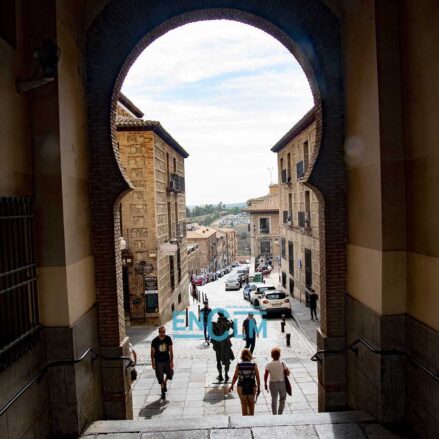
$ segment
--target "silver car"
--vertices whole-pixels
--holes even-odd
[[[226,291],[233,290],[239,290],[241,286],[241,285],[238,279],[236,278],[229,278],[231,279],[227,279],[225,283],[225,289]]]

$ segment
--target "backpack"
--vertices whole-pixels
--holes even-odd
[[[254,363],[253,366],[250,376],[246,377],[246,376],[243,377],[241,382],[242,394],[245,395],[249,395],[253,394],[255,385],[256,385],[255,381],[255,377],[251,377],[252,374],[255,367]]]

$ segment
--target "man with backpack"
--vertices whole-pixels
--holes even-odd
[[[213,335],[211,341],[216,354],[217,368],[219,374],[217,378],[219,382],[225,381],[226,383],[229,379],[228,371],[229,371],[231,361],[235,359],[232,349],[232,344],[230,338],[234,336],[233,327],[233,322],[225,317],[222,312],[218,312],[218,317],[217,321],[212,323]],[[222,369],[222,365],[224,365],[225,372],[225,376],[223,379]],[[232,334],[229,333],[232,328]]]

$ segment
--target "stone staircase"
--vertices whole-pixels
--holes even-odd
[[[266,415],[257,415],[252,417],[234,416],[218,416],[194,418],[168,418],[157,420],[108,421],[96,421],[88,427],[81,437],[89,439],[230,439],[282,439],[286,438],[303,439],[391,439],[410,436],[392,434],[368,415],[362,412],[345,412],[321,413],[313,414],[292,414],[276,416]]]

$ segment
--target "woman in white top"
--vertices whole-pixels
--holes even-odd
[[[269,386],[272,400],[272,412],[274,415],[278,414],[282,414],[285,406],[286,394],[285,374],[289,377],[290,371],[280,359],[281,352],[280,348],[273,348],[271,352],[272,361],[268,362],[265,368],[264,381],[265,388],[268,392],[267,380],[270,375],[270,382]],[[279,397],[279,409],[277,409],[278,401]]]

